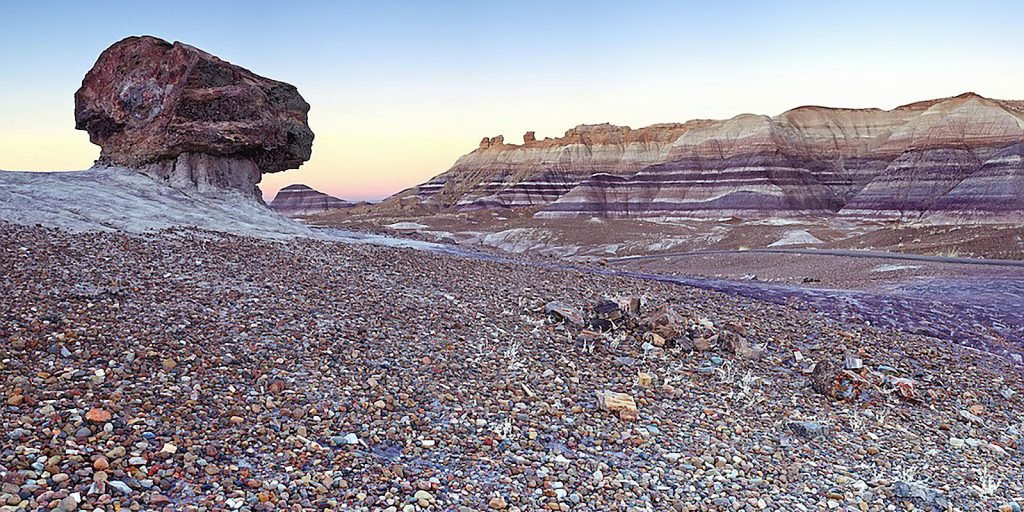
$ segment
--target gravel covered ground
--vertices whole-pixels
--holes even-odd
[[[445,256],[407,249],[301,240],[285,243],[195,231],[165,231],[158,235],[81,234],[0,224],[0,479],[3,510],[596,510],[1016,510],[1024,501],[1024,385],[1021,368],[999,357],[929,338],[839,324],[798,304],[782,305],[673,285]],[[556,299],[586,312],[601,298],[643,297],[641,317],[668,303],[703,335],[739,331],[761,356],[680,342],[673,348],[653,347],[642,327],[621,327],[598,334],[544,316],[544,304]],[[863,359],[861,374],[893,383],[912,379],[917,401],[881,384],[843,402],[813,391],[807,371],[813,362],[843,363],[844,355]],[[636,402],[636,420],[597,408],[598,391],[628,393]]]

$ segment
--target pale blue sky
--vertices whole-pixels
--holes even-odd
[[[444,171],[459,155],[472,150],[482,136],[501,134],[516,142],[525,130],[536,130],[539,136],[556,136],[578,123],[609,122],[637,127],[656,122],[728,117],[745,112],[772,114],[803,104],[890,108],[903,103],[973,90],[989,97],[1024,98],[1024,73],[1018,63],[1024,51],[1024,6],[1011,1],[939,2],[907,1],[867,2],[386,2],[92,2],[0,2],[0,169],[86,168],[99,151],[73,129],[72,94],[103,48],[128,35],[148,34],[186,42],[264,75],[295,84],[312,105],[310,122],[317,135],[313,159],[300,170],[265,177],[264,188],[271,192],[291,182],[305,182],[344,197],[361,198],[381,197]]]

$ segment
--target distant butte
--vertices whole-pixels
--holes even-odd
[[[271,202],[269,206],[274,210],[289,217],[303,217],[327,212],[338,209],[353,207],[355,204],[321,192],[303,184],[293,184],[281,189]]]
[[[233,189],[258,200],[257,184],[263,174],[297,168],[310,158],[314,135],[307,123],[308,105],[293,85],[262,77],[184,43],[170,43],[154,36],[128,37],[114,44],[102,53],[75,95],[75,128],[87,131],[91,141],[102,148],[97,164],[131,168],[179,188],[211,194]]]

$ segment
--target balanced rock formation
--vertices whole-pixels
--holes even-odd
[[[270,203],[269,207],[289,217],[301,217],[313,215],[333,210],[351,207],[352,203],[321,192],[303,184],[294,184],[281,189]]]
[[[567,217],[686,218],[758,218],[812,215],[927,222],[1019,222],[1024,219],[1024,102],[991,100],[969,92],[956,97],[919,102],[889,110],[800,107],[774,117],[746,114],[722,121],[699,120],[681,124],[656,125],[637,130],[609,125],[579,126],[557,139],[538,140],[530,133],[521,145],[507,144],[499,137],[486,139],[479,149],[459,159],[451,169],[415,189],[415,195],[425,203],[460,209],[535,207],[539,218]]]
[[[91,141],[102,148],[97,164],[135,169],[176,187],[207,193],[236,190],[255,198],[259,197],[256,186],[262,174],[296,168],[311,157],[313,134],[307,123],[308,105],[292,85],[262,77],[191,46],[178,42],[172,43],[150,36],[127,38],[114,44],[102,53],[75,95],[76,128],[87,131]]]

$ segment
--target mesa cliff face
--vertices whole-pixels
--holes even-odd
[[[269,204],[270,208],[289,217],[301,217],[313,215],[337,209],[352,207],[354,204],[316,190],[304,184],[293,184],[281,189]]]
[[[477,150],[460,158],[450,170],[418,187],[417,195],[432,204],[468,210],[499,207],[526,207],[549,204],[561,197],[593,175],[599,173],[628,176],[650,165],[664,161],[673,143],[686,129],[682,124],[653,125],[639,130],[605,124],[601,125],[581,125],[569,130],[561,138],[537,140],[533,132],[526,132],[523,145],[506,144],[503,137],[484,138]]]
[[[752,218],[833,215],[861,218],[941,222],[1012,222],[1024,219],[1024,171],[1020,160],[1024,143],[1024,114],[1020,102],[990,100],[971,93],[956,97],[915,103],[891,110],[800,107],[774,117],[745,114],[727,120],[658,125],[636,130],[609,125],[579,126],[557,139],[537,140],[531,131],[520,145],[506,144],[501,136],[484,140],[477,150],[459,159],[452,169],[415,189],[416,197],[427,203],[460,209],[539,207],[537,217],[715,218],[728,217]]]

